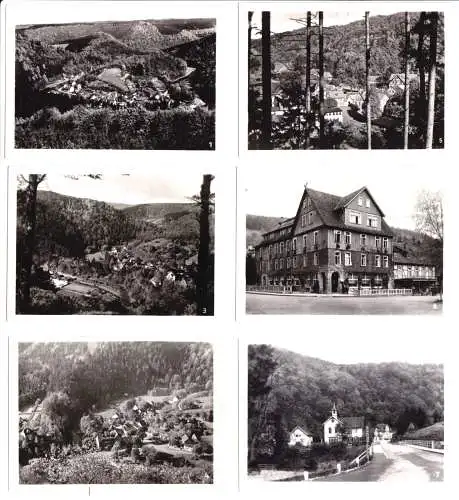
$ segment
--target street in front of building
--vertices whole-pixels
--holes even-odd
[[[293,295],[282,295],[251,293],[246,293],[246,313],[251,314],[433,314],[439,314],[442,310],[442,304],[438,302],[438,298],[433,296],[396,296],[358,297],[325,295],[317,296]]]

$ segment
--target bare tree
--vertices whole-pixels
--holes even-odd
[[[324,68],[323,29],[323,12],[319,10],[319,127],[320,129],[319,134],[319,139],[320,149],[324,148],[324,135],[325,131],[324,112]]]
[[[419,193],[416,204],[414,217],[416,225],[416,230],[437,240],[443,245],[443,213],[442,196],[440,192],[431,192],[424,190]]]
[[[370,82],[369,78],[370,70],[370,58],[371,54],[370,43],[370,34],[369,13],[367,10],[365,13],[365,30],[366,40],[365,44],[366,48],[366,107],[367,129],[367,147],[370,151],[371,147],[371,114],[370,91]]]
[[[271,135],[272,129],[271,104],[271,38],[270,15],[270,11],[263,11],[262,14],[262,120],[261,143],[262,149],[272,149]]]
[[[426,149],[432,149],[433,139],[434,123],[435,101],[436,74],[437,58],[437,38],[438,12],[431,12],[430,18],[431,22],[430,42],[429,49],[430,56],[429,79],[429,88],[428,99],[427,118]]]
[[[408,149],[409,127],[409,115],[410,109],[409,105],[410,93],[409,68],[410,37],[410,16],[409,12],[405,12],[405,68],[404,95],[405,99],[404,104],[404,149]]]

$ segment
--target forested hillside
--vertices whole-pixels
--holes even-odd
[[[323,431],[322,424],[329,415],[334,402],[337,407],[340,416],[364,416],[367,424],[371,426],[380,423],[387,423],[400,434],[404,433],[412,421],[419,428],[444,419],[444,382],[442,365],[415,365],[397,362],[393,363],[341,365],[265,345],[251,345],[249,349],[248,367],[249,375],[249,447],[253,458],[264,450],[285,447],[288,432],[298,425],[312,432],[316,440],[320,440]]]
[[[211,345],[195,343],[139,342],[110,342],[106,343],[19,343],[18,375],[19,379],[19,405],[20,409],[33,403],[38,398],[43,399],[50,392],[65,392],[70,397],[74,411],[78,415],[94,406],[101,410],[112,401],[127,394],[131,396],[144,394],[155,387],[165,387],[171,390],[185,388],[191,392],[204,388],[212,389],[213,362]]]
[[[343,25],[324,27],[324,69],[332,74],[335,84],[363,85],[365,77],[365,26],[362,11],[362,20]],[[370,11],[371,47],[371,63],[370,70],[371,74],[383,76],[392,73],[399,73],[403,71],[404,23],[404,13],[402,12],[386,16],[372,16]],[[304,61],[305,53],[305,27],[288,32],[280,33],[272,35],[272,61],[292,65],[299,57],[300,61]],[[311,37],[312,67],[318,68],[318,37]],[[439,52],[442,53],[444,45],[443,15],[439,15],[438,40]],[[420,13],[412,12],[411,17],[412,26],[419,20]],[[261,40],[255,40],[254,45],[258,53],[261,49]],[[327,13],[323,15],[326,22]]]
[[[155,149],[214,149],[215,65],[215,48],[216,44],[214,19],[182,21],[167,20],[72,24],[21,27],[16,32],[16,77],[15,82],[16,146],[26,148]]]
[[[247,246],[252,245],[254,246],[258,244],[262,241],[262,234],[268,231],[275,229],[276,225],[286,219],[283,217],[271,217],[247,214],[246,217],[246,242]]]

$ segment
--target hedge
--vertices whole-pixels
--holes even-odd
[[[77,149],[128,149],[165,150],[210,150],[215,148],[215,116],[213,112],[199,109],[191,112],[177,109],[156,111],[124,109],[118,110],[108,108],[94,109],[79,105],[69,111],[62,113],[56,108],[49,108],[41,110],[28,119],[17,119],[16,124],[16,148]]]

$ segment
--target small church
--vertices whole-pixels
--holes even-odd
[[[331,414],[323,424],[324,438],[324,444],[334,444],[342,441],[344,436],[351,440],[356,439],[364,438],[364,417],[338,417],[338,413],[336,408],[336,404],[333,404]]]

